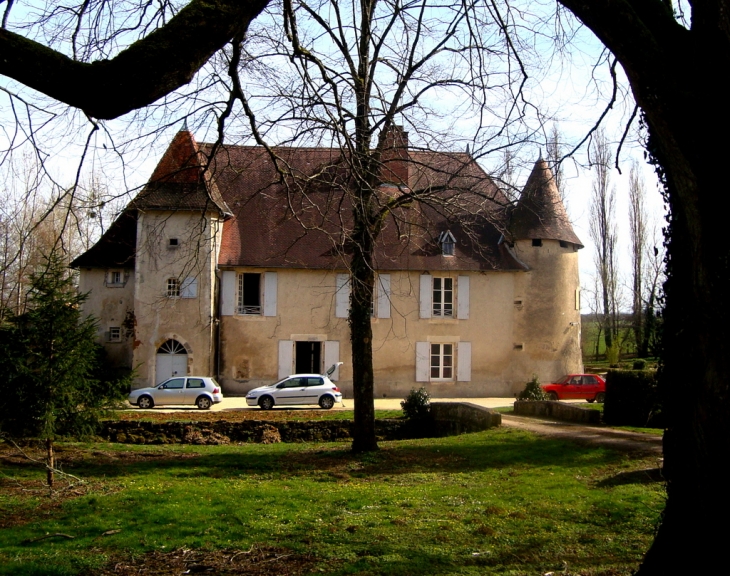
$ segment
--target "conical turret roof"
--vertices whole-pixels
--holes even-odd
[[[131,202],[130,207],[145,210],[212,210],[217,209],[224,214],[231,214],[216,185],[205,170],[206,160],[192,134],[188,130],[184,129],[177,133],[172,142],[159,162],[148,183],[136,198]]]
[[[574,232],[557,188],[554,177],[546,161],[541,158],[535,164],[531,174],[511,215],[510,232],[513,240],[524,239],[549,239],[570,242],[582,249],[583,245]]]

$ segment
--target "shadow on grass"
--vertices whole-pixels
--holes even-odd
[[[649,484],[663,482],[665,481],[660,468],[650,468],[641,470],[622,472],[608,478],[602,480],[595,485],[602,488],[633,484]]]
[[[437,472],[465,472],[512,467],[534,467],[555,466],[566,468],[610,464],[622,459],[623,455],[601,448],[581,446],[569,441],[541,437],[517,430],[498,430],[447,438],[382,443],[380,451],[359,455],[353,454],[346,443],[251,445],[205,447],[191,446],[155,446],[103,449],[104,445],[96,444],[92,450],[75,450],[72,445],[59,453],[58,458],[66,471],[86,477],[121,477],[164,471],[179,477],[206,476],[221,478],[274,473],[290,476],[330,473],[336,475],[345,471],[349,476],[375,479],[384,475]]]

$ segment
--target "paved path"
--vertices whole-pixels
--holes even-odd
[[[538,434],[565,439],[584,444],[601,446],[617,450],[662,455],[662,437],[657,435],[637,433],[597,426],[587,426],[556,421],[510,415],[502,415],[502,425],[527,430]]]

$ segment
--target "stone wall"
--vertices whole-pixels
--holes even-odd
[[[317,442],[352,441],[353,420],[297,421],[269,421],[263,420],[187,422],[178,421],[164,422],[114,420],[106,421],[100,435],[104,439],[112,442],[136,444],[171,444],[176,443],[199,444],[223,444],[245,442],[271,443],[280,442]],[[403,419],[377,419],[375,425],[378,440],[397,440],[427,437],[434,437],[481,431],[501,424],[501,415],[490,409],[468,403],[431,403],[432,418],[421,422]]]
[[[559,420],[587,424],[599,424],[601,421],[601,414],[598,410],[586,409],[570,404],[563,403],[556,401],[516,401],[514,404],[514,412],[516,415],[529,416],[540,416],[552,418]]]
[[[470,403],[432,402],[431,407],[431,414],[440,436],[473,432],[484,430],[501,425],[501,414],[491,409]]]

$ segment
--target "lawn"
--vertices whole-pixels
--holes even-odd
[[[649,545],[663,504],[664,490],[655,471],[656,461],[550,439],[511,429],[496,430],[447,438],[382,443],[378,453],[354,457],[345,443],[220,446],[134,446],[111,444],[63,444],[58,455],[64,470],[87,481],[51,498],[41,486],[43,472],[13,456],[9,446],[0,445],[0,574],[35,575],[138,573],[138,566],[125,573],[122,568],[141,562],[167,564],[171,575],[215,566],[215,574],[251,558],[246,574],[542,574],[551,571],[561,574],[612,575],[630,574]]]

